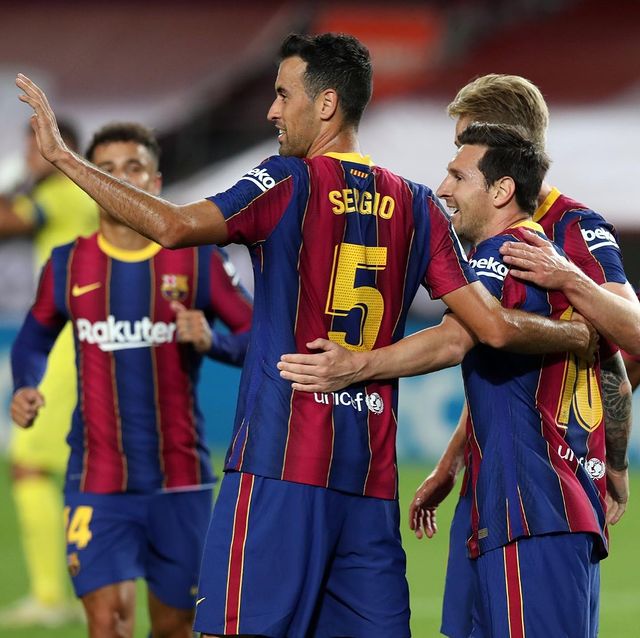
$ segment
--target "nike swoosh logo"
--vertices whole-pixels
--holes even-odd
[[[206,597],[201,597],[203,598],[198,599],[195,604],[196,604],[196,606],[198,605],[206,599]]]
[[[73,287],[71,292],[73,297],[78,297],[97,289],[101,287],[101,282],[96,282],[91,284],[80,286],[76,284]]]

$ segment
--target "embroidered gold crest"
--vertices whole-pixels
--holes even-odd
[[[187,275],[169,274],[163,274],[161,284],[161,295],[168,301],[183,301],[186,297],[189,291],[188,279]]]

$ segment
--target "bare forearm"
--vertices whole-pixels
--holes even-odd
[[[578,322],[553,320],[545,317],[517,310],[504,309],[503,318],[505,329],[502,342],[497,347],[524,354],[539,354],[568,351],[579,353],[585,347],[586,327]]]
[[[620,353],[602,364],[601,378],[605,419],[605,426],[607,465],[614,470],[625,470],[628,464],[627,454],[632,418],[632,397],[631,388]]]
[[[598,332],[629,353],[636,355],[640,354],[640,305],[628,285],[616,284],[620,295],[606,289],[607,284],[600,286],[582,272],[573,272],[565,278],[567,282],[562,290],[576,310],[590,321]],[[626,291],[627,295],[623,296]]]
[[[470,332],[453,315],[447,315],[439,325],[408,336],[392,345],[362,354],[360,370],[357,375],[357,381],[386,379],[413,376],[457,365],[475,342]]]
[[[102,171],[70,151],[66,151],[55,163],[57,167],[84,190],[104,209],[117,219],[149,238],[167,247],[174,247],[198,243],[199,238],[198,229],[194,225],[195,219],[186,214],[186,207],[178,206],[134,187]],[[210,237],[210,241],[215,241],[216,237]]]

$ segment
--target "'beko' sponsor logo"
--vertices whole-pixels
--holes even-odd
[[[380,395],[375,392],[367,396],[362,392],[358,392],[353,398],[347,390],[342,392],[320,393],[314,393],[314,399],[316,403],[328,405],[332,404],[336,406],[350,406],[357,411],[361,412],[366,408],[375,414],[381,414],[384,409],[384,403]]]
[[[606,468],[605,463],[601,460],[595,457],[590,458],[585,460],[584,456],[577,458],[579,465],[584,466],[591,478],[595,480],[602,478],[605,474]],[[575,454],[571,448],[567,446],[559,445],[557,451],[560,458],[570,461],[572,461],[576,458]]]
[[[243,176],[240,181],[244,180],[252,182],[260,188],[264,192],[276,185],[275,184],[275,180],[269,174],[266,169],[262,168],[256,167]]]
[[[502,280],[505,278],[508,273],[508,267],[500,261],[495,259],[492,256],[488,258],[482,258],[477,260],[472,258],[469,263],[475,269],[477,276],[487,276]]]
[[[601,227],[596,229],[581,229],[581,233],[588,246],[590,252],[604,246],[613,246],[618,248],[618,245],[614,236],[612,233],[604,228]]]
[[[172,342],[176,328],[175,323],[153,322],[148,316],[133,322],[128,320],[118,321],[113,315],[109,315],[106,321],[91,322],[87,319],[81,318],[76,320],[77,336],[79,341],[97,345],[103,351],[113,351],[118,350],[150,347]]]

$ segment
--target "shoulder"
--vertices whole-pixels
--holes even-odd
[[[469,259],[469,263],[479,276],[486,276],[497,279],[504,280],[508,274],[509,268],[504,262],[499,250],[503,243],[507,241],[521,241],[515,234],[505,233],[487,239],[480,243],[473,252]]]

